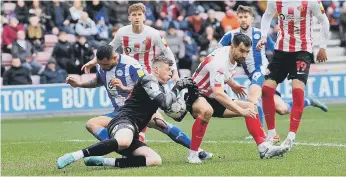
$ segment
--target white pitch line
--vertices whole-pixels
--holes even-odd
[[[295,142],[295,145],[302,146],[322,147],[341,147],[346,148],[346,144],[334,143],[313,142],[312,142]],[[31,141],[7,143],[1,143],[4,144],[32,144],[43,143],[62,142],[92,142],[96,143],[98,141],[94,140],[86,140],[72,139],[71,140],[67,140],[47,141]],[[205,140],[207,141],[203,141],[203,143],[213,144],[217,143],[242,144],[252,144],[255,142],[251,141],[217,141]],[[173,141],[169,140],[148,140],[145,142],[154,143],[173,143]]]

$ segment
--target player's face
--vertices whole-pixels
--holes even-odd
[[[251,13],[239,13],[237,14],[239,25],[240,23],[240,27],[244,30],[247,30],[251,25],[253,22],[253,17],[249,14]]]
[[[168,82],[172,77],[172,72],[171,67],[167,64],[163,63],[162,62],[160,66],[159,66],[157,70],[159,78],[157,79],[159,80],[161,84],[167,84]]]
[[[135,11],[131,12],[131,13],[129,17],[129,21],[131,22],[131,24],[136,26],[143,25],[145,20],[145,14],[141,11]]]
[[[241,43],[236,47],[233,45],[231,45],[231,51],[233,51],[232,56],[235,61],[239,63],[241,63],[245,61],[245,60],[248,56],[250,51],[250,47],[246,47],[243,43]]]
[[[117,63],[117,59],[118,60],[116,56],[114,56],[114,57],[110,59],[106,58],[105,58],[101,60],[97,60],[97,62],[103,70],[108,71],[112,69]]]

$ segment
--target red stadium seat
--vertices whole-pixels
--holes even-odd
[[[225,13],[225,12],[220,11],[216,11],[215,13],[215,17],[218,21],[222,21],[223,17],[224,19]]]
[[[36,75],[32,75],[31,78],[33,86],[34,85],[39,85],[40,83],[40,76]]]
[[[12,55],[8,53],[2,53],[1,56],[1,64],[4,66],[10,66],[11,64],[12,59]]]
[[[55,45],[58,41],[58,37],[55,35],[46,35],[44,36],[45,42],[45,46],[47,47],[51,47]]]
[[[36,57],[35,61],[41,64],[47,64],[47,63],[51,56],[51,52],[38,52]]]
[[[11,12],[15,10],[16,4],[14,3],[4,3],[3,6],[3,10],[5,14],[9,14]]]
[[[89,74],[85,74],[81,75],[81,80],[82,82],[91,80],[95,78],[96,76],[96,74],[95,73],[91,73]]]
[[[81,76],[77,74],[70,74],[67,76],[71,77],[75,78],[75,79],[80,81],[81,80]]]
[[[67,34],[67,41],[71,43],[75,43],[77,40],[76,36],[72,34]]]

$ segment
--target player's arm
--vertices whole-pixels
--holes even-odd
[[[165,93],[160,90],[160,86],[159,83],[155,77],[151,75],[147,75],[142,79],[142,83],[143,87],[148,95],[149,95],[150,99],[154,100],[162,110],[169,110],[174,101],[176,101],[177,97],[176,93],[175,93],[171,91],[167,93]]]
[[[71,85],[73,87],[90,88],[94,88],[99,87],[103,85],[98,75],[97,73],[97,75],[94,79],[87,81],[82,82],[74,78],[69,76],[68,78],[67,76],[66,83]]]
[[[172,69],[173,71],[173,77],[177,77],[178,76],[178,71],[174,55],[167,43],[165,39],[164,38],[160,36],[159,31],[155,31],[157,32],[154,35],[154,44],[157,45],[167,58],[168,58],[173,61]],[[179,78],[175,78],[177,79]]]
[[[326,49],[327,45],[328,36],[330,28],[330,26],[328,18],[325,13],[322,3],[319,1],[312,1],[310,2],[311,10],[313,14],[318,20],[321,25],[321,30],[322,34],[321,35],[321,39],[320,48]]]
[[[269,36],[267,36],[267,43],[265,47],[266,47],[266,50],[268,50],[272,52],[274,51],[275,47],[275,43],[273,39]]]
[[[262,35],[261,39],[258,43],[256,47],[259,50],[261,50],[263,45],[265,45],[267,42],[267,37],[270,26],[270,24],[276,12],[275,1],[267,1],[267,7],[265,12],[262,17],[261,22],[261,35]]]

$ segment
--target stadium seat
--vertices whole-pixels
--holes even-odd
[[[81,76],[77,74],[70,74],[67,76],[75,78],[77,80],[81,80]]]
[[[71,43],[75,43],[77,40],[76,36],[72,34],[68,34],[67,37],[67,41]]]
[[[48,61],[51,56],[51,52],[38,52],[36,57],[35,61],[41,64],[47,64]]]
[[[40,83],[40,76],[38,75],[33,75],[31,76],[32,84],[35,85],[39,85]]]
[[[52,53],[54,48],[52,47],[45,47],[44,50],[44,52],[48,52]]]
[[[89,74],[85,74],[81,75],[81,80],[82,82],[91,80],[95,78],[96,76],[96,74],[95,73],[91,73]]]
[[[180,78],[189,77],[191,77],[191,71],[188,69],[179,69]]]
[[[4,3],[3,6],[3,10],[5,14],[9,14],[9,13],[14,11],[16,6],[16,4],[14,3],[9,3],[11,2],[7,3]]]
[[[12,59],[12,55],[8,53],[2,53],[1,56],[1,64],[4,66],[10,66],[11,64]]]
[[[225,13],[225,12],[220,11],[216,11],[215,13],[215,17],[218,21],[222,21],[223,17],[224,19]]]
[[[44,36],[45,42],[45,46],[48,47],[53,47],[58,41],[58,37],[55,35],[51,35],[49,34]]]

